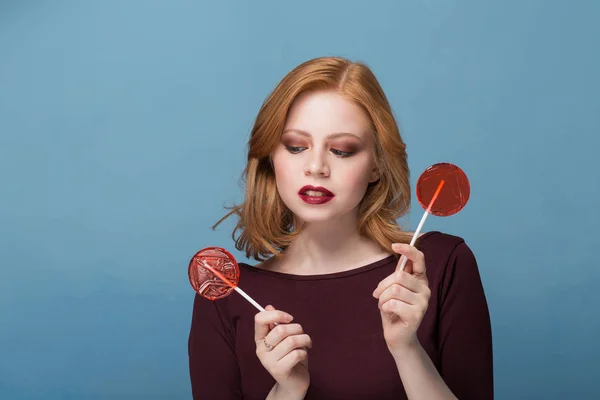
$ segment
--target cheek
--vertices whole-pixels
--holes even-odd
[[[371,173],[372,167],[370,167],[370,163],[366,162],[360,166],[356,166],[353,168],[349,168],[343,171],[342,175],[340,176],[342,181],[348,188],[357,189],[361,189],[366,188],[368,184],[371,177]]]
[[[368,184],[368,180],[363,176],[356,173],[352,174],[352,173],[345,176],[343,181],[347,189],[350,191],[358,193],[360,191],[365,190]]]
[[[293,169],[289,159],[286,159],[285,154],[274,154],[273,159],[273,167],[275,172],[276,184],[281,196],[282,194],[284,197],[288,190],[286,190],[294,185],[293,176]]]
[[[288,175],[290,170],[289,165],[290,164],[285,161],[285,157],[281,155],[275,154],[273,157],[273,166],[277,180],[280,181],[286,178],[286,175]]]

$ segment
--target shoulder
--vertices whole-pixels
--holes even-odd
[[[472,256],[472,251],[463,237],[437,231],[432,231],[425,234],[418,239],[416,245],[425,255],[427,257],[444,258],[448,258],[452,256]]]
[[[251,265],[246,263],[242,263],[239,265],[242,265],[247,268],[257,269],[264,270],[274,270],[278,263],[278,261],[277,257],[273,256],[272,256],[267,259],[261,262],[255,263],[257,264]]]
[[[438,270],[443,270],[451,268],[457,264],[464,264],[471,265],[477,268],[475,257],[472,250],[467,244],[463,237],[437,231],[433,231],[425,234],[419,238],[416,245],[424,253],[428,267],[432,267]]]

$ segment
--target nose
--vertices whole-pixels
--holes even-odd
[[[312,156],[307,160],[307,164],[305,165],[304,170],[305,176],[320,176],[324,177],[329,176],[330,172],[329,167],[326,162],[322,159],[323,158],[314,152]]]

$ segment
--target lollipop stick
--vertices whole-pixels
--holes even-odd
[[[204,264],[203,266],[209,270],[215,275],[228,285],[234,289],[260,311],[264,311],[266,310],[262,307],[253,299],[242,290],[225,277],[225,276],[215,269],[208,265]]]
[[[241,289],[240,288],[236,286],[235,289],[235,290],[245,298],[260,311],[265,311],[265,309],[261,306],[254,300]]]
[[[433,205],[446,181],[441,180],[429,204],[427,209],[423,215],[417,228],[410,242],[410,246],[414,246],[416,240],[419,236],[421,230],[431,210]],[[402,256],[403,260],[400,266],[400,270],[403,271],[405,267],[408,260],[406,256]]]

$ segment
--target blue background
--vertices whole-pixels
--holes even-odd
[[[447,218],[429,218],[424,230],[441,230],[464,237],[477,256],[489,302],[494,332],[496,394],[498,399],[599,399],[600,321],[598,317],[600,273],[597,258],[599,187],[594,158],[600,145],[600,50],[600,2],[535,0],[489,1],[228,1],[3,1],[0,10],[0,399],[190,399],[186,349],[193,293],[187,281],[187,263],[196,250],[213,244],[234,250],[230,236],[233,218],[215,232],[209,228],[224,212],[222,207],[242,199],[237,181],[244,166],[246,141],[254,118],[265,96],[291,68],[312,57],[335,54],[367,62],[379,78],[398,117],[408,148],[413,184],[423,169],[438,161],[454,162],[464,168],[472,183],[471,201],[460,214]],[[414,202],[407,228],[415,229],[423,210]]]

